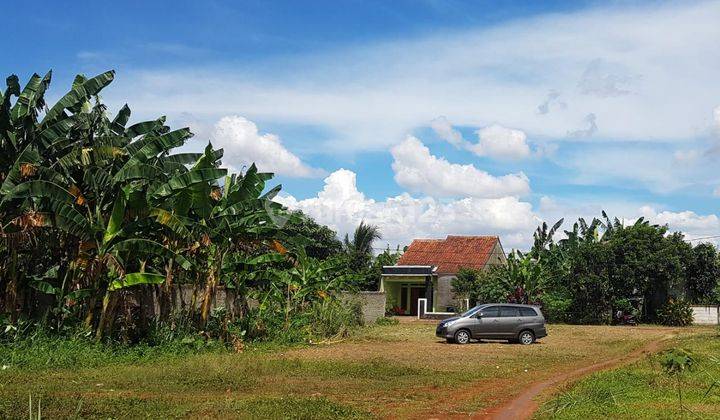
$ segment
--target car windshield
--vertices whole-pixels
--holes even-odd
[[[468,317],[472,316],[476,313],[481,309],[481,306],[477,306],[470,309],[464,313],[459,316],[462,317]]]

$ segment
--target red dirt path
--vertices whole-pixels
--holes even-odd
[[[513,399],[499,406],[491,408],[486,412],[473,415],[472,418],[500,420],[511,419],[531,419],[538,408],[540,403],[535,398],[545,392],[556,390],[562,385],[576,381],[583,377],[598,371],[609,369],[633,362],[640,359],[644,356],[660,351],[664,340],[651,342],[624,356],[576,369],[570,372],[562,373],[531,385],[522,393]]]

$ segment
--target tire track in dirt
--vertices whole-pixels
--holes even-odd
[[[550,390],[555,391],[562,385],[574,382],[593,373],[614,368],[634,362],[647,355],[660,351],[668,341],[677,335],[671,335],[644,345],[626,355],[579,368],[569,372],[562,373],[532,384],[523,392],[511,400],[501,405],[489,408],[487,412],[474,414],[471,418],[482,419],[502,420],[511,419],[531,419],[541,403],[534,398]]]

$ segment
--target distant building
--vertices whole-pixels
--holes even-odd
[[[445,239],[415,239],[400,258],[396,266],[384,266],[379,290],[385,292],[387,301],[396,308],[398,313],[409,315],[417,315],[417,299],[428,298],[428,308],[434,311],[448,311],[457,307],[457,302],[452,286],[452,281],[456,276],[460,268],[484,269],[492,265],[506,264],[506,257],[498,236],[449,236]]]

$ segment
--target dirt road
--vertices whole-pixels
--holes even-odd
[[[534,383],[514,399],[491,409],[484,413],[477,414],[472,417],[497,420],[516,419],[528,419],[532,417],[539,407],[539,402],[535,399],[543,393],[551,393],[561,386],[574,381],[598,371],[614,368],[640,359],[661,350],[663,346],[672,335],[661,340],[653,341],[622,357],[617,357],[598,363],[579,368],[566,373],[561,373],[547,379]]]

